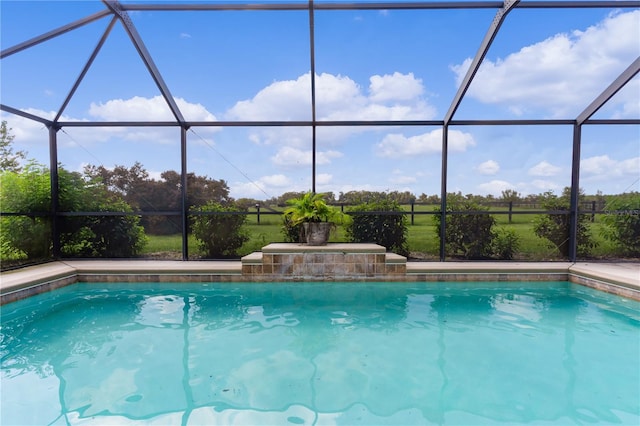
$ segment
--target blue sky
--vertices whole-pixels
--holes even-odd
[[[441,120],[448,110],[457,88],[495,15],[494,9],[450,10],[319,11],[315,13],[317,116],[319,120]],[[311,119],[308,11],[147,12],[129,13],[185,118],[194,121],[233,120],[307,120]],[[508,16],[454,119],[573,119],[640,55],[640,9],[515,9]],[[317,191],[345,192],[350,190],[405,191],[438,195],[441,175],[441,127],[380,126],[376,127],[317,127]],[[512,189],[524,194],[557,191],[570,184],[572,126],[451,126],[448,190],[499,196],[503,189]],[[306,127],[196,127],[188,132],[188,170],[228,182],[233,197],[267,198],[288,191],[304,191],[311,187],[311,129]],[[172,115],[122,27],[117,23],[63,115],[62,121],[106,121],[171,120]],[[1,103],[52,119],[110,21],[108,17],[1,60]],[[165,170],[180,170],[180,140],[178,128],[66,128],[58,133],[59,161],[68,169],[81,170],[84,164],[130,166],[138,160],[155,177]],[[583,126],[580,185],[587,193],[640,191],[640,127],[636,125],[594,126]],[[105,8],[101,1],[0,1],[2,50]],[[14,131],[16,148],[28,151],[30,157],[48,165],[48,133],[43,126],[4,112],[0,115]],[[640,118],[640,75],[636,77],[593,118]]]

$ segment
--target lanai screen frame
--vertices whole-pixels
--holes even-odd
[[[311,190],[316,193],[316,128],[324,126],[442,126],[441,181],[440,261],[445,261],[445,237],[447,193],[448,141],[448,126],[517,125],[573,125],[570,206],[569,260],[575,263],[577,255],[577,229],[578,225],[581,135],[583,125],[640,124],[640,119],[590,119],[600,108],[640,72],[640,57],[636,58],[623,72],[574,119],[488,120],[454,120],[455,114],[509,12],[515,9],[606,8],[640,8],[640,1],[631,0],[573,1],[450,1],[366,2],[358,3],[338,1],[332,2],[264,3],[214,3],[174,4],[121,3],[117,0],[102,0],[106,9],[0,51],[1,59],[108,16],[111,20],[53,120],[31,114],[0,102],[0,110],[41,123],[48,129],[52,227],[53,257],[60,258],[60,238],[58,221],[61,216],[96,215],[105,216],[105,212],[59,212],[59,205],[57,132],[65,127],[180,127],[181,182],[182,260],[188,260],[188,217],[190,213],[187,204],[187,132],[191,127],[259,127],[270,126],[283,127],[302,126],[312,128]],[[314,17],[316,11],[345,10],[391,10],[395,9],[496,9],[496,13],[443,119],[439,120],[377,120],[318,121],[316,116],[315,55],[315,34]],[[186,121],[136,27],[127,13],[131,11],[231,11],[276,11],[295,10],[308,12],[311,91],[311,121]],[[59,121],[63,113],[117,21],[122,24],[174,117],[175,121],[151,121],[71,122]],[[179,212],[108,212],[114,215],[146,215],[173,214]]]

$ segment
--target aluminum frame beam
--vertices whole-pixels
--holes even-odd
[[[13,54],[41,43],[65,33],[93,22],[111,14],[111,12],[107,9],[73,22],[53,30],[14,46],[6,49],[0,52],[0,59],[2,59]]]
[[[68,105],[80,84],[94,61],[109,35],[118,18],[114,15],[94,50],[83,68],[79,76],[70,90],[58,111],[56,116],[53,121],[58,122],[61,116]]]
[[[593,115],[611,98],[620,90],[636,75],[640,72],[640,56],[634,61],[591,103],[576,119],[576,124],[581,125]]]
[[[183,125],[185,124],[185,120],[161,74],[155,64],[151,55],[147,49],[135,26],[131,20],[127,12],[125,11],[117,0],[102,0],[104,4],[118,16],[125,29],[144,63],[177,121]]]
[[[23,111],[0,103],[0,110],[32,120],[43,124],[48,127],[53,126],[54,123],[52,121]]]
[[[478,70],[482,63],[506,16],[521,0],[505,0],[503,7],[497,11],[495,16],[468,70],[460,85],[456,94],[444,118],[445,125],[449,124],[458,108]]]
[[[312,7],[316,10],[378,10],[382,9],[393,10],[443,9],[498,9],[504,6],[502,1],[438,1],[390,2],[385,2],[315,3]],[[306,2],[294,3],[185,3],[176,4],[152,3],[122,4],[122,10],[129,11],[260,11],[303,11],[308,9]],[[579,0],[569,1],[527,1],[519,4],[517,8],[544,8],[548,9],[557,8],[617,8],[640,7],[640,1],[634,0],[597,0],[593,1],[585,0]]]

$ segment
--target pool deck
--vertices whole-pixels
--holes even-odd
[[[242,274],[242,261],[187,261],[125,260],[63,260],[0,273],[0,293],[2,304],[79,281],[92,282],[242,282],[253,281]],[[640,300],[640,263],[557,262],[406,262],[406,274],[393,281],[425,281],[429,282],[448,281],[520,281],[524,280],[543,281],[554,280],[569,281],[630,298]]]

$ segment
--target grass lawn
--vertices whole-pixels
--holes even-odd
[[[533,230],[533,221],[537,214],[513,214],[511,224],[507,214],[494,214],[497,224],[497,229],[513,229],[520,239],[520,248],[516,256],[516,260],[562,260],[556,248],[551,246],[549,242],[536,236]],[[415,206],[414,224],[408,226],[408,244],[412,256],[431,260],[439,258],[439,245],[437,233],[433,221],[433,214],[424,214],[433,212],[435,206]],[[243,256],[252,252],[261,250],[262,247],[270,243],[284,241],[284,236],[281,230],[281,216],[277,214],[266,214],[262,210],[259,225],[254,210],[253,215],[249,216],[246,227],[251,238],[238,251],[238,256]],[[160,236],[149,235],[147,245],[142,253],[142,257],[181,258],[181,234],[176,235]],[[602,237],[600,231],[602,226],[598,221],[596,215],[596,221],[590,224],[592,236],[597,245],[592,251],[592,255],[597,258],[616,258],[616,247],[610,242]],[[199,251],[197,240],[190,234],[188,247],[190,258],[200,258],[203,254]],[[343,228],[339,227],[331,237],[330,242],[347,242]],[[407,216],[410,224],[411,217]]]

